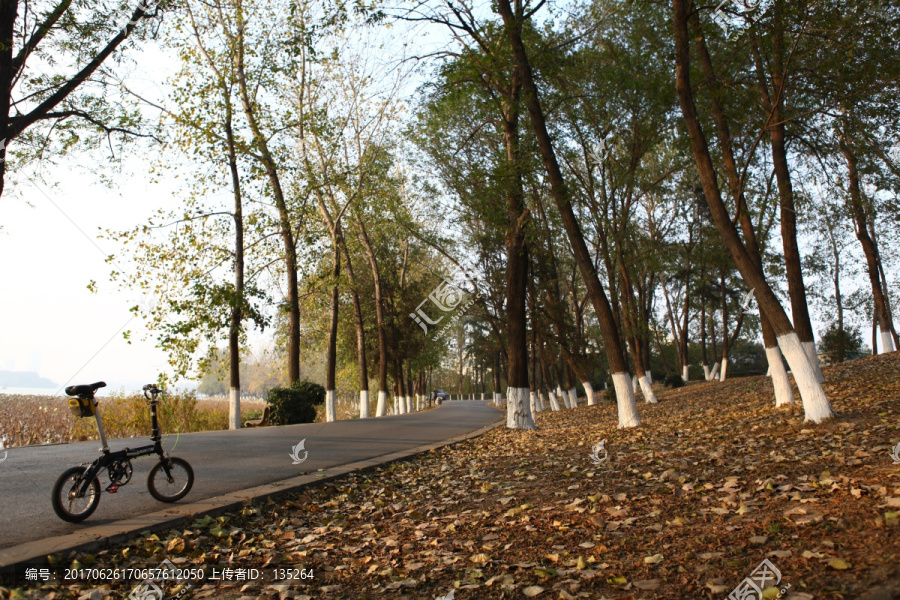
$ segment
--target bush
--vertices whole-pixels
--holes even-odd
[[[323,405],[325,402],[326,392],[323,386],[306,380],[298,380],[291,384],[290,389],[300,393],[304,402],[314,406]]]
[[[668,375],[665,380],[665,387],[680,388],[686,385],[683,379],[680,375]]]
[[[838,328],[837,324],[832,324],[827,331],[823,332],[819,347],[820,351],[824,354],[827,363],[834,364],[858,358],[862,355],[862,347],[863,343],[859,328],[850,327]]]
[[[272,388],[267,393],[266,400],[270,407],[270,420],[273,425],[282,425],[314,422],[316,417],[315,407],[310,400],[310,394],[291,388]]]

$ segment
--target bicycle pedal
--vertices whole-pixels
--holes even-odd
[[[110,493],[116,493],[119,487],[120,487],[119,484],[115,483],[109,486],[106,491]]]

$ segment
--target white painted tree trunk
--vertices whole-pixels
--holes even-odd
[[[336,390],[326,390],[326,421],[331,422],[336,421]]]
[[[412,397],[408,395],[405,398],[406,405],[406,409],[407,413],[409,413],[413,412],[413,408]]]
[[[633,394],[635,394],[635,395],[639,392],[640,388],[639,382],[637,378],[633,378],[631,381],[633,390]]]
[[[514,429],[529,430],[536,429],[530,408],[529,401],[530,389],[526,387],[522,388],[515,388],[509,387],[507,390],[507,428]]]
[[[706,381],[710,381],[710,370],[707,364],[703,364],[704,377]]]
[[[399,396],[394,398],[394,414],[404,414],[404,406],[403,397]]]
[[[689,383],[689,368],[687,365],[683,366],[682,377],[685,383]]]
[[[557,399],[560,404],[561,409],[565,408],[566,410],[568,407],[568,398],[564,391],[562,390],[561,386],[558,385],[556,389],[556,395]]]
[[[369,401],[369,392],[366,390],[360,391],[359,404],[360,419],[370,418]]]
[[[241,395],[240,388],[230,388],[229,393],[229,429],[240,429],[242,426],[240,410],[240,397]]]
[[[573,388],[569,389],[568,392],[569,404],[569,408],[574,409],[578,407],[577,389],[573,387]]]
[[[718,379],[720,364],[719,362],[715,362],[709,378],[710,381],[714,381]]]
[[[379,391],[376,409],[376,417],[381,417],[385,416],[386,412],[386,391]]]
[[[539,412],[543,412],[547,410],[547,403],[544,402],[544,396],[540,389],[537,392],[537,396],[536,400]]]
[[[724,358],[721,364],[721,372],[719,377],[719,381],[722,382],[726,381],[727,375],[727,370],[729,362],[727,358]]]
[[[640,379],[640,386],[644,396],[645,402],[654,404],[659,402],[652,388],[652,382],[648,374],[645,373]]]
[[[636,401],[633,391],[633,387],[630,375],[626,372],[612,374],[613,383],[616,391],[618,412],[618,428],[625,428],[635,427],[640,425],[640,420],[638,414]]]
[[[881,331],[880,334],[882,343],[883,353],[888,353],[893,352],[897,349],[894,348],[893,339],[890,331]]]
[[[590,382],[581,382],[585,390],[587,399],[587,406],[594,406],[595,404],[594,393],[593,388]]]
[[[766,348],[766,354],[775,394],[775,403],[776,407],[794,403],[794,397],[792,388],[786,371],[783,364],[781,352],[777,346],[770,348]]]
[[[484,401],[485,399],[485,395],[482,391],[481,396],[481,400]]]
[[[821,385],[818,381],[814,370],[805,351],[802,346],[796,333],[792,332],[778,337],[778,344],[787,361],[799,389],[805,412],[805,421],[820,423],[834,416],[831,406]]]
[[[556,395],[552,389],[548,391],[549,399],[552,411],[557,412],[555,411],[560,411],[560,407],[557,401]]]
[[[816,375],[817,382],[821,384],[825,382],[824,376],[821,370],[821,366],[816,348],[815,342],[802,342],[802,346],[805,352]]]

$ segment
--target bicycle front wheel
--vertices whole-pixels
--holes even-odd
[[[166,459],[161,459],[151,470],[148,477],[148,489],[152,496],[159,501],[171,503],[183,498],[190,490],[193,484],[194,478],[193,470],[187,461],[173,456]],[[164,463],[168,468],[169,473],[167,474]]]
[[[52,497],[52,503],[55,513],[63,520],[74,523],[80,522],[89,517],[94,511],[99,503],[100,497],[100,485],[96,476],[92,479],[84,495],[79,495],[79,491],[83,483],[83,476],[86,470],[83,466],[69,468],[58,478],[53,488]]]

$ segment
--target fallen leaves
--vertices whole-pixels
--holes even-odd
[[[175,557],[191,565],[245,567],[269,564],[315,569],[316,579],[298,590],[314,598],[369,596],[412,600],[441,597],[454,588],[457,600],[534,597],[556,600],[635,597],[650,599],[725,596],[767,558],[777,566],[796,597],[832,598],[827,590],[845,589],[844,597],[854,597],[896,567],[900,546],[896,536],[900,504],[900,473],[886,452],[899,441],[900,353],[827,369],[827,392],[842,418],[818,427],[801,426],[802,407],[771,407],[771,384],[762,377],[695,385],[659,393],[659,405],[641,405],[643,427],[617,431],[614,404],[537,415],[538,430],[526,433],[497,429],[478,438],[365,473],[354,474],[272,502],[248,505],[232,514],[196,519],[184,529],[147,535],[94,556],[98,565],[147,563]],[[260,586],[247,590],[209,588],[209,597],[235,600],[243,596],[278,600],[281,592]],[[611,460],[602,470],[591,465],[588,440],[608,438]],[[58,589],[58,598],[77,598],[84,590]],[[24,591],[28,597],[46,597],[46,591],[37,587]],[[88,554],[63,558],[87,564]],[[867,390],[875,377],[880,388]]]

